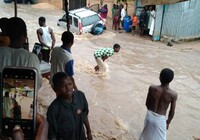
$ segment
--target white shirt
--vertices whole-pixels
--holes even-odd
[[[43,32],[42,36],[43,42],[49,46],[50,48],[52,46],[52,42],[51,35],[49,32],[49,27],[47,26],[45,27],[39,27],[41,28]]]
[[[121,11],[121,20],[124,20],[122,19],[126,16],[126,12],[124,8],[122,8]]]
[[[38,89],[41,87],[42,83],[42,81],[40,73],[40,69],[39,67],[40,63],[38,57],[34,54],[22,48],[17,49],[8,47],[0,47],[0,73],[2,73],[3,68],[7,66],[25,67],[35,67],[38,72]]]
[[[67,62],[73,59],[71,53],[70,53],[62,48],[60,47],[56,47],[54,48],[53,49],[51,55],[51,80],[53,76],[53,75],[58,72],[65,72],[65,69]],[[53,83],[51,83],[52,81],[50,80],[51,85]]]

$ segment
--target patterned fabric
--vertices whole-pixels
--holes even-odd
[[[114,49],[112,48],[102,48],[98,49],[96,52],[95,50],[94,57],[97,58],[103,58],[105,56],[109,57],[113,55],[114,53]]]

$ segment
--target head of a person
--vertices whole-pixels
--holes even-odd
[[[38,22],[40,27],[44,26],[46,22],[46,21],[45,17],[39,17],[39,18]]]
[[[15,99],[14,102],[14,106],[18,106],[18,103]]]
[[[18,47],[23,47],[23,45],[25,42],[27,38],[27,28],[25,23],[24,20],[18,17],[13,17],[9,19],[8,18],[7,25],[7,35],[9,36],[11,44],[13,42],[18,42],[18,43],[22,45],[20,46],[15,46]]]
[[[116,4],[113,4],[113,8],[116,8]]]
[[[74,41],[74,36],[70,31],[66,31],[64,32],[63,33],[61,38],[61,42],[62,41],[64,46],[71,47],[73,45]]]
[[[115,7],[117,10],[121,7],[117,4],[116,3]]]
[[[153,10],[153,6],[150,6],[149,9],[151,12]]]
[[[119,44],[114,44],[113,46],[114,52],[119,52],[120,48],[121,48]]]
[[[0,26],[2,34],[7,34],[7,27],[6,29],[8,18],[4,17],[5,18],[1,18],[0,21]]]
[[[59,73],[55,73],[52,79],[53,85],[53,89],[56,93],[58,98],[59,97],[62,98],[67,99],[71,98],[73,93],[73,83],[70,77],[64,72],[57,72]]]
[[[124,7],[124,5],[122,4],[120,6],[122,10]]]
[[[107,5],[106,3],[103,7],[107,9]]]
[[[5,97],[9,97],[9,92],[7,90],[5,93]]]
[[[160,80],[161,84],[168,84],[172,81],[174,77],[174,73],[171,69],[167,68],[165,68],[161,70],[160,75]]]
[[[147,7],[146,5],[144,9],[146,10],[144,11],[146,11],[150,10],[149,9],[148,5]]]

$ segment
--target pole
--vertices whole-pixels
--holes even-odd
[[[16,0],[14,0],[14,16],[17,17],[17,4]]]
[[[66,15],[67,27],[67,31],[70,31],[70,28],[69,17],[68,4],[68,0],[65,0],[65,9]]]
[[[159,41],[161,39],[163,27],[164,18],[165,12],[165,8],[166,8],[164,4],[163,7],[162,18],[161,22],[160,33],[160,37]]]

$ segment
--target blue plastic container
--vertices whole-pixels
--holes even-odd
[[[130,16],[126,15],[124,18],[123,24],[123,28],[126,32],[130,32],[131,30],[132,21]]]

